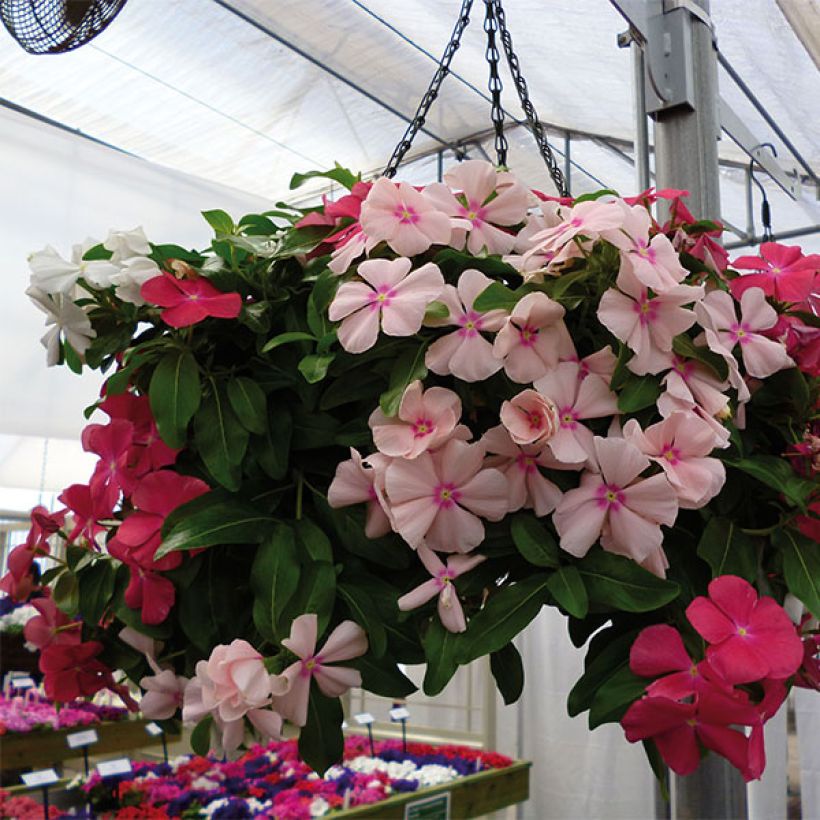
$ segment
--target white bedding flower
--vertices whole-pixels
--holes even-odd
[[[144,305],[145,301],[140,294],[140,287],[147,281],[161,274],[160,269],[154,261],[144,256],[137,256],[124,261],[121,270],[110,277],[111,284],[116,286],[115,294],[121,300],[139,306]]]
[[[316,797],[310,804],[309,808],[311,817],[320,817],[326,815],[330,809],[330,805],[327,801],[320,797]]]
[[[106,249],[112,252],[112,261],[116,263],[135,256],[147,256],[151,251],[151,247],[142,227],[139,226],[131,230],[110,230],[108,236],[103,244]]]
[[[96,333],[92,328],[90,321],[82,309],[63,293],[49,294],[35,287],[29,287],[25,292],[35,305],[46,314],[46,326],[53,325],[41,338],[41,342],[47,351],[47,365],[52,366],[58,363],[60,355],[60,341],[61,335],[80,356],[84,355]]]
[[[40,614],[32,605],[26,604],[11,611],[4,615],[0,616],[0,632],[7,633],[11,632],[20,633],[27,622],[32,618]]]
[[[81,245],[75,245],[71,261],[64,259],[52,246],[46,246],[43,250],[32,253],[28,259],[31,272],[30,285],[47,294],[69,293],[81,277],[96,287],[108,287],[111,276],[119,272],[119,266],[107,260],[96,260],[84,261],[82,257],[86,250],[96,242],[90,239]]]

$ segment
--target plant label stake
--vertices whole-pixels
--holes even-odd
[[[402,737],[403,753],[407,754],[407,746],[406,723],[410,716],[410,714],[406,707],[394,707],[389,712],[391,721],[396,722],[400,722],[402,727]]]
[[[42,791],[44,814],[44,818],[48,820],[50,811],[49,800],[49,786],[58,782],[59,777],[54,769],[49,769],[39,770],[21,775],[21,779],[26,786],[30,788],[40,787]]]
[[[359,725],[364,725],[367,727],[371,756],[375,758],[374,742],[372,728],[372,724],[375,720],[372,714],[368,713],[361,713],[354,716],[354,718]]]
[[[164,730],[160,725],[155,722],[152,722],[146,725],[145,730],[150,736],[155,737],[159,736],[161,740],[163,750],[164,762],[168,764],[168,753],[166,737]]]
[[[88,777],[89,773],[89,752],[88,747],[93,744],[98,742],[99,738],[95,729],[87,730],[73,733],[66,736],[67,744],[69,748],[74,749],[78,748],[82,749],[85,776]]]

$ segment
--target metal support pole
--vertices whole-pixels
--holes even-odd
[[[650,186],[649,145],[649,135],[646,102],[645,62],[643,50],[637,41],[633,38],[630,47],[633,66],[633,84],[635,115],[635,151],[634,155],[637,191],[641,192],[647,190]]]
[[[753,188],[752,173],[749,167],[745,171],[746,212],[747,219],[746,232],[746,237],[753,237],[755,233],[754,208]]]
[[[563,171],[567,192],[567,194],[571,196],[571,172],[572,168],[571,151],[571,133],[568,131],[564,131],[564,171]]]

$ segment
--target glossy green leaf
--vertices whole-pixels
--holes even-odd
[[[618,399],[618,407],[621,413],[634,413],[651,406],[656,402],[661,393],[661,387],[659,378],[651,375],[641,376],[631,374],[625,378]]]
[[[782,551],[785,580],[790,592],[802,601],[808,610],[816,617],[820,617],[820,545],[794,529],[783,527],[776,531],[773,537],[774,544]]]
[[[240,465],[248,445],[249,433],[240,423],[230,404],[224,391],[220,388],[206,398],[194,419],[194,440],[196,447],[210,474],[222,485],[233,492],[240,488]]]
[[[344,739],[341,726],[344,718],[342,706],[338,698],[329,698],[322,694],[314,680],[311,680],[310,695],[306,725],[300,731],[298,743],[299,756],[306,763],[321,777],[328,768],[341,761],[344,750]]]
[[[79,613],[80,595],[79,584],[77,576],[73,571],[66,570],[57,577],[56,581],[52,587],[52,595],[54,602],[60,610],[70,616],[75,616]]]
[[[217,235],[222,234],[233,234],[235,227],[233,221],[229,215],[225,211],[218,209],[203,211],[202,215]]]
[[[698,361],[711,370],[716,377],[722,381],[727,379],[729,375],[729,369],[726,360],[720,355],[713,352],[707,347],[696,346],[690,337],[684,333],[673,339],[673,351],[681,357]]]
[[[337,590],[339,597],[345,604],[352,619],[362,627],[367,634],[370,653],[375,657],[383,656],[387,648],[387,635],[379,611],[370,596],[366,588],[349,583],[345,583],[337,585]]]
[[[423,645],[427,666],[423,683],[423,692],[430,697],[439,694],[447,685],[457,670],[459,665],[457,655],[462,636],[452,633],[445,629],[436,616],[431,622],[423,639]]]
[[[511,290],[499,282],[494,282],[489,285],[478,295],[473,304],[474,309],[479,312],[485,312],[496,309],[501,309],[511,312],[520,299],[522,295]]]
[[[346,663],[359,670],[362,676],[362,688],[369,692],[383,697],[396,698],[405,698],[417,691],[417,687],[408,677],[403,674],[393,660],[384,656],[375,661],[369,654]]]
[[[108,609],[113,603],[112,599],[115,591],[116,570],[111,560],[99,559],[92,564],[79,569],[77,573],[79,598],[78,607],[81,617],[88,623],[99,623]]]
[[[592,730],[605,723],[620,721],[629,706],[644,694],[646,680],[637,676],[626,665],[622,667],[597,689],[592,699],[589,712],[589,728]]]
[[[741,531],[734,521],[715,517],[709,521],[702,534],[697,549],[697,554],[710,565],[713,577],[729,574],[739,576],[752,583],[756,578],[758,561],[756,545],[752,539]]]
[[[559,569],[548,578],[547,587],[559,605],[573,617],[581,619],[585,617],[588,611],[589,603],[587,592],[582,578],[575,566],[566,566]]]
[[[521,656],[514,644],[509,642],[504,648],[490,654],[490,666],[493,677],[506,705],[512,704],[520,698],[524,684],[524,671]]]
[[[287,474],[293,425],[291,414],[284,403],[275,402],[270,408],[268,418],[268,424],[264,436],[252,438],[252,451],[263,471],[271,478],[278,481]]]
[[[302,358],[298,365],[298,370],[309,384],[314,384],[323,380],[327,375],[328,369],[336,357],[335,353],[323,354],[310,354]]]
[[[521,555],[530,563],[536,566],[555,568],[559,567],[559,548],[552,534],[530,513],[520,513],[513,516],[511,520],[510,529],[514,545]]]
[[[390,386],[380,397],[380,406],[385,415],[392,417],[398,413],[401,400],[406,389],[411,383],[417,380],[424,379],[428,372],[425,363],[426,343],[414,348],[408,348],[398,359],[391,373]]]
[[[310,179],[319,178],[324,178],[329,179],[338,183],[349,190],[361,179],[361,176],[352,172],[336,163],[335,167],[326,171],[321,171],[317,170],[300,173],[295,173],[291,178],[289,186],[291,190],[298,188]]]
[[[244,377],[237,377],[228,381],[227,388],[228,399],[233,410],[242,425],[250,432],[258,434],[264,434],[267,428],[267,402],[265,394],[258,384],[250,378]]]
[[[255,556],[251,578],[251,583],[255,598],[268,613],[266,618],[261,614],[264,623],[269,623],[272,631],[280,640],[288,635],[291,621],[286,617],[288,605],[296,593],[300,582],[301,566],[297,555],[295,534],[290,526],[280,522],[274,528],[270,535],[262,541]]]
[[[278,334],[269,340],[262,348],[261,352],[264,353],[271,351],[283,345],[296,342],[309,341],[315,341],[316,337],[313,334],[302,331],[290,331]]]
[[[789,462],[777,456],[771,455],[756,455],[752,457],[740,459],[724,459],[725,464],[746,473],[762,483],[782,493],[791,505],[804,509],[816,489],[816,483],[802,478],[795,473]]]
[[[213,724],[213,717],[208,715],[200,720],[191,732],[190,743],[192,749],[194,753],[203,757],[207,755],[211,748],[211,732]]]
[[[163,439],[169,446],[177,448],[185,446],[187,439],[187,426],[199,409],[201,401],[201,387],[198,363],[189,351],[173,350],[164,356],[155,369],[150,382],[149,389],[150,406],[160,434]]]

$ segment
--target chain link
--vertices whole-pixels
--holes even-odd
[[[495,11],[502,42],[511,74],[529,127],[534,137],[552,179],[560,195],[565,197],[569,194],[563,174],[550,147],[542,125],[534,108],[529,98],[527,83],[522,75],[518,58],[513,49],[512,39],[506,25],[505,14],[501,4],[501,0],[485,0],[489,3],[494,3],[496,7]]]
[[[491,95],[491,118],[494,128],[494,144],[498,165],[506,168],[507,160],[508,144],[504,131],[504,112],[501,102],[501,93],[503,88],[499,73],[500,53],[496,44],[496,35],[500,29],[496,14],[495,0],[484,0],[485,6],[484,30],[487,36],[487,46],[485,54],[489,69],[488,89]]]
[[[459,47],[463,33],[470,21],[469,17],[474,0],[463,0],[459,16],[457,21],[430,85],[423,96],[412,120],[394,151],[382,175],[388,178],[394,177],[400,164],[404,158],[418,132],[424,125],[431,106],[436,99],[443,81],[449,73],[451,60]]]

